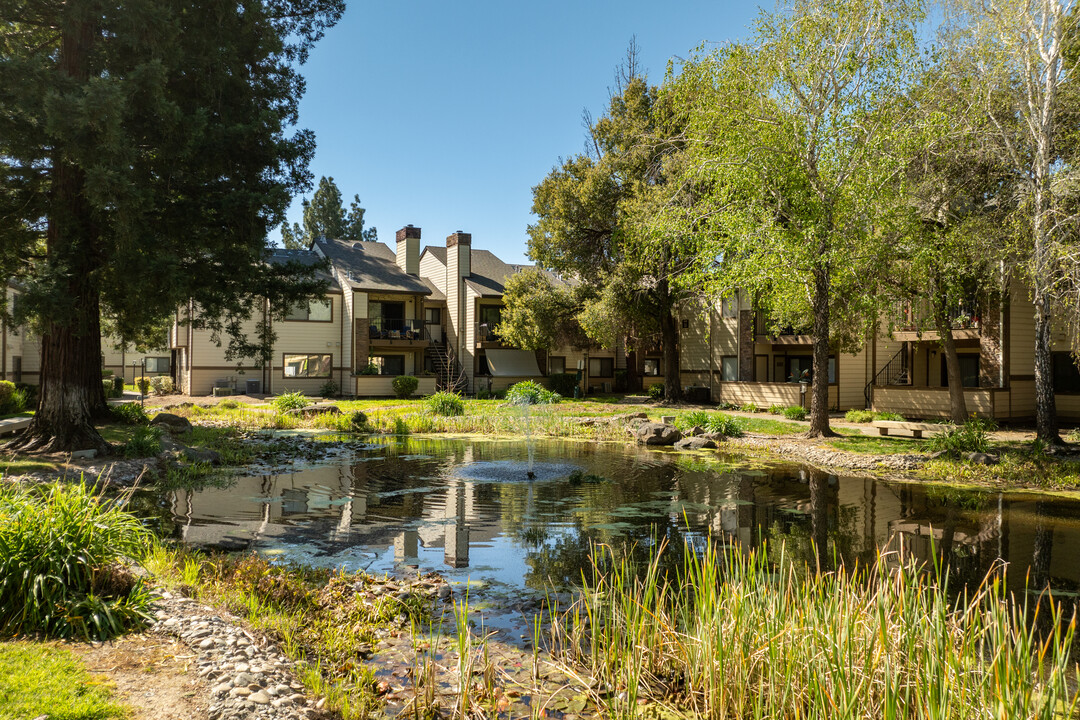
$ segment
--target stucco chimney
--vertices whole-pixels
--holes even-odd
[[[396,264],[406,273],[415,276],[419,276],[419,250],[421,234],[421,228],[409,224],[397,231],[396,236]]]
[[[467,277],[471,274],[471,234],[459,230],[447,237],[447,269],[450,276]]]

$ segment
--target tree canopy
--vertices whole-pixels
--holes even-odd
[[[342,204],[342,195],[333,178],[324,176],[320,180],[314,196],[310,201],[305,198],[302,202],[303,212],[303,224],[295,223],[290,227],[288,223],[283,224],[281,229],[283,245],[287,248],[294,249],[308,247],[315,238],[322,237],[353,241],[370,241],[375,243],[378,239],[376,227],[364,228],[365,209],[360,205],[359,195],[355,195],[347,213]]]
[[[298,71],[313,43],[342,16],[343,0],[203,0],[194,4],[180,0],[127,0],[121,4],[92,0],[23,0],[0,8],[0,131],[0,274],[17,279],[24,289],[15,322],[35,317],[42,336],[41,393],[33,424],[21,441],[25,449],[62,450],[89,447],[108,450],[89,420],[106,409],[100,379],[100,318],[104,312],[122,338],[136,337],[191,301],[197,323],[238,331],[239,320],[267,296],[299,298],[322,290],[309,268],[269,264],[268,230],[282,222],[290,197],[311,182],[307,167],[315,146],[311,132],[294,129],[304,82]]]

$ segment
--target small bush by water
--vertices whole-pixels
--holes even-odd
[[[271,402],[274,408],[279,412],[283,413],[289,410],[300,409],[310,404],[308,399],[302,392],[296,391],[294,392],[287,392],[277,396]]]
[[[150,619],[151,596],[141,581],[133,577],[126,564],[144,555],[151,537],[136,518],[78,484],[56,484],[27,489],[15,486],[0,486],[0,629],[7,634],[43,633],[50,636],[105,639],[141,626]]]
[[[559,394],[548,389],[533,380],[520,381],[507,389],[506,396],[507,404],[516,405],[554,404],[559,402],[561,398]]]
[[[429,412],[435,415],[447,417],[462,416],[465,411],[465,407],[463,399],[459,394],[445,391],[439,391],[425,399],[425,404]]]
[[[738,419],[720,413],[716,413],[710,417],[706,426],[709,432],[721,434],[728,437],[742,437],[744,433],[743,427]]]
[[[961,426],[948,428],[943,432],[932,437],[926,446],[932,451],[963,452],[976,452],[985,453],[990,451],[989,433],[996,429],[996,425],[990,420],[979,418],[973,416]]]

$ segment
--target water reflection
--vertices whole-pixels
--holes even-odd
[[[1034,585],[1076,591],[1080,572],[1072,547],[1080,537],[1080,502],[1047,496],[950,490],[837,476],[790,466],[763,467],[718,457],[717,462],[670,452],[570,442],[539,442],[536,448],[537,466],[546,468],[536,481],[524,481],[514,474],[528,455],[524,443],[410,439],[364,451],[352,462],[283,475],[240,478],[231,488],[172,493],[162,498],[179,539],[198,545],[256,549],[307,562],[382,572],[406,566],[537,590],[573,584],[589,569],[589,548],[598,541],[644,554],[657,542],[667,540],[673,550],[668,561],[677,564],[684,540],[693,545],[710,536],[748,546],[783,541],[788,553],[826,570],[844,562],[872,562],[877,550],[896,537],[920,559],[944,558],[964,580],[978,580],[1001,559],[1011,563],[1010,589],[1022,590],[1029,570]]]

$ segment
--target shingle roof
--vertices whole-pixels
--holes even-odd
[[[268,261],[273,264],[282,264],[292,261],[309,267],[319,263],[323,260],[318,254],[310,250],[302,249],[291,250],[293,249],[272,248]],[[326,271],[320,270],[315,274],[319,279],[328,281],[330,291],[341,291],[340,285],[333,276]]]
[[[421,281],[426,285],[431,292],[431,294],[428,298],[429,301],[439,301],[446,302],[446,296],[429,278],[421,277]]]
[[[504,294],[506,282],[511,275],[524,269],[537,267],[533,265],[512,264],[506,263],[489,251],[472,248],[471,253],[471,274],[465,278],[466,284],[483,297],[499,297]],[[447,261],[446,248],[439,246],[427,246],[424,251],[429,252],[438,260],[445,265]],[[553,284],[566,284],[560,278],[546,270],[541,270]]]
[[[319,238],[314,242],[322,252],[331,262],[348,280],[352,288],[361,291],[394,292],[403,292],[427,295],[431,294],[431,289],[417,277],[405,273],[396,263],[395,252],[380,242],[352,242]]]

